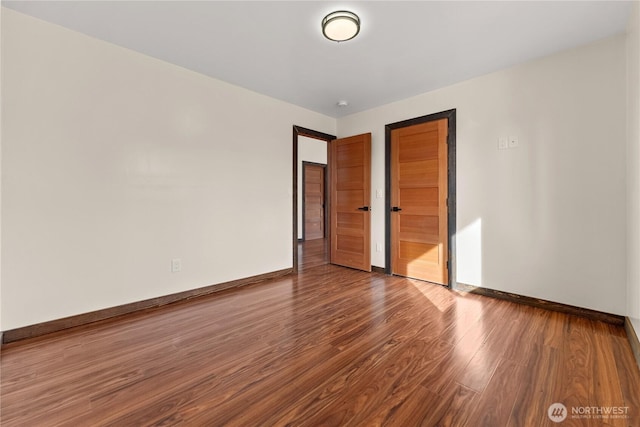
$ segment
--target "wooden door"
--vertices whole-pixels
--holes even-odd
[[[371,133],[354,136],[331,141],[330,160],[331,186],[331,226],[331,246],[330,257],[331,263],[371,272],[370,227],[371,165]]]
[[[310,240],[321,239],[325,237],[325,212],[324,214],[325,198],[325,166],[305,163],[303,163],[304,167],[303,172],[303,200],[304,230],[303,234],[304,240]]]
[[[447,118],[434,121],[391,130],[391,245],[392,273],[441,284],[448,284],[448,271],[447,267],[448,253],[447,193]]]

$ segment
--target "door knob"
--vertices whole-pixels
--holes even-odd
[[[359,210],[364,211],[369,211],[369,207],[367,206],[365,206],[363,207],[356,208]]]
[[[402,210],[402,209],[396,206],[395,206],[391,208],[392,213],[393,212],[397,212]]]

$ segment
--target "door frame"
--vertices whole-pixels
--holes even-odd
[[[293,147],[292,156],[293,183],[292,218],[292,249],[293,253],[292,266],[292,273],[298,273],[298,136],[304,136],[324,141],[327,143],[327,166],[325,170],[325,192],[330,184],[330,153],[331,141],[336,139],[336,136],[313,130],[299,126],[293,125]],[[330,200],[325,200],[325,206],[326,212],[330,212]],[[330,230],[327,226],[325,233],[330,244]]]
[[[447,191],[448,203],[447,209],[448,231],[448,262],[447,266],[448,276],[447,288],[455,288],[456,282],[455,272],[456,260],[455,232],[456,228],[456,108],[436,113],[397,122],[385,125],[385,274],[392,275],[391,258],[391,153],[391,134],[393,130],[442,119],[448,119],[448,134],[447,138],[448,152],[447,164],[448,170],[448,187]]]
[[[302,160],[302,198],[301,196],[302,203],[302,236],[301,241],[306,241],[306,223],[305,206],[306,208],[305,196],[306,190],[305,186],[306,180],[306,171],[305,166],[314,166],[321,167],[323,170],[324,179],[323,198],[323,215],[324,220],[323,231],[324,235],[323,238],[327,237],[328,218],[327,217],[327,190],[326,185],[328,181],[327,178],[327,165],[320,163],[306,161]]]

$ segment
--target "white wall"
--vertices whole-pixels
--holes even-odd
[[[0,306],[1,330],[9,329],[284,268],[291,267],[291,128],[293,124],[336,135],[336,120],[189,71],[2,8],[2,170]],[[625,38],[617,37],[338,120],[338,136],[373,132],[373,191],[384,188],[384,124],[454,108],[458,111],[458,281],[639,318],[637,299],[625,304],[625,295],[638,295],[638,254],[638,157],[630,158],[627,178],[623,166],[626,150],[638,152],[637,96],[629,98],[629,138],[625,148]],[[372,247],[384,241],[384,199],[372,199]],[[497,138],[517,134],[521,147],[498,152]],[[169,273],[170,258],[182,258],[183,272]],[[372,251],[373,265],[384,266],[384,254]],[[629,28],[637,35],[637,7]],[[634,237],[626,240],[625,216]],[[638,52],[629,47],[630,58]]]
[[[304,161],[325,164],[327,163],[327,142],[304,136],[298,136],[298,202],[297,206],[298,210],[298,239],[302,238],[303,223],[302,222],[302,189],[303,169],[302,162]]]
[[[372,264],[384,267],[384,253],[374,251],[377,243],[384,243],[384,199],[374,198],[376,189],[384,189],[384,125],[453,108],[457,111],[457,278],[460,282],[618,314],[626,313],[625,184],[626,95],[625,90],[625,36],[618,36],[589,45],[337,120],[338,136],[342,137],[372,131]],[[519,136],[520,148],[497,150],[498,137],[511,135]]]
[[[627,248],[627,311],[638,336],[640,336],[640,3],[635,2],[628,25],[627,52],[628,102],[627,106],[628,128],[627,163],[627,195],[628,199],[627,220],[628,233]]]
[[[1,296],[3,330],[292,267],[291,229],[292,220],[291,132],[294,124],[335,135],[335,119],[269,98],[6,9],[2,13],[2,138],[2,249]],[[182,258],[182,273],[170,273],[170,259]]]
[[[0,189],[2,185],[2,122],[2,108],[0,108]],[[0,264],[0,331],[3,331],[2,324],[2,293],[1,291],[2,287],[1,276],[2,278],[1,269],[1,261]],[[1,214],[2,210],[1,205],[2,207],[2,193],[0,190],[0,261],[2,258],[1,252],[2,244],[2,237],[1,232],[2,216]],[[2,12],[4,8],[0,7],[0,46],[2,43]],[[0,53],[0,82],[2,81],[2,56]],[[0,83],[0,100],[2,99],[2,86]]]

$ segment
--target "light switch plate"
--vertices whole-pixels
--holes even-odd
[[[499,150],[503,150],[508,149],[508,138],[506,137],[499,137],[498,140],[498,148]]]
[[[511,148],[515,148],[519,146],[519,140],[517,136],[510,136],[508,140],[508,147]]]
[[[383,190],[381,189],[377,189],[376,192],[376,198],[383,198]]]

